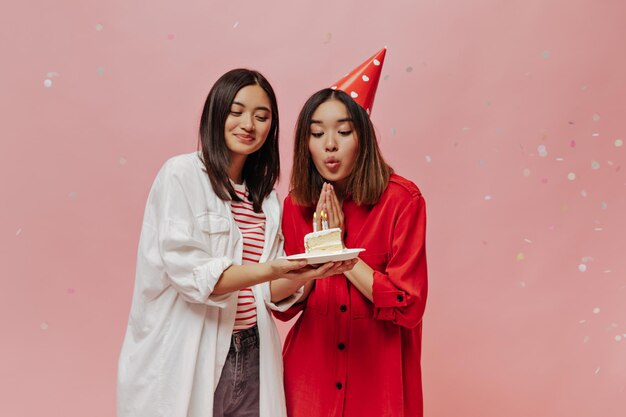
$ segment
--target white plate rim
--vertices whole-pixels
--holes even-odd
[[[313,254],[301,253],[283,257],[279,257],[278,259],[296,260],[306,260],[308,264],[316,264],[342,260],[347,260],[355,258],[359,253],[367,250],[363,248],[350,248],[340,251],[332,252],[321,254]]]

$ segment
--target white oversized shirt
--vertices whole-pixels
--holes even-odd
[[[231,213],[229,203],[222,200],[214,193],[198,152],[174,157],[166,162],[156,177],[147,202],[138,250],[135,284],[129,321],[119,361],[117,393],[118,417],[212,417],[214,393],[229,349],[237,305],[237,292],[221,295],[211,294],[223,271],[233,264],[240,265],[242,260],[242,239]],[[283,311],[293,304],[300,295],[300,291],[278,305],[271,303],[269,283],[252,286],[256,300],[257,320],[260,337],[260,417],[286,417],[280,338],[268,309]],[[261,262],[271,260],[282,253],[283,247],[280,229],[280,205],[274,190],[263,202],[262,208],[266,217],[265,242]]]

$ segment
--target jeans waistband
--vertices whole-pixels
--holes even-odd
[[[231,340],[230,350],[238,352],[244,349],[256,346],[258,347],[259,343],[259,336],[258,329],[257,325],[255,325],[248,329],[233,333]]]

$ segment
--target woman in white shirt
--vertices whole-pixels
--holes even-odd
[[[223,75],[211,89],[205,103],[200,126],[200,151],[174,157],[166,162],[156,177],[147,202],[139,245],[134,293],[128,326],[119,361],[117,395],[118,417],[208,417],[241,416],[286,417],[280,340],[268,309],[284,311],[300,297],[302,285],[312,279],[341,273],[353,267],[354,261],[330,263],[314,268],[301,261],[275,260],[283,251],[279,203],[273,187],[279,175],[278,127],[279,121],[275,95],[268,81],[258,71],[235,69]]]

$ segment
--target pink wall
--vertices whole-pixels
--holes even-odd
[[[424,327],[423,366],[427,417],[623,416],[626,381],[626,185],[625,74],[626,3],[622,1],[564,0],[387,1],[243,2],[108,1],[16,2],[0,16],[1,74],[0,78],[2,215],[0,221],[2,265],[0,370],[1,414],[11,416],[113,417],[116,362],[128,315],[138,234],[146,196],[157,169],[167,157],[195,149],[198,114],[209,87],[222,72],[237,66],[251,66],[267,74],[277,90],[282,117],[283,195],[290,167],[291,135],[296,114],[308,94],[331,83],[386,44],[389,49],[373,115],[386,157],[396,170],[419,184],[426,196],[429,212],[430,297]]]

